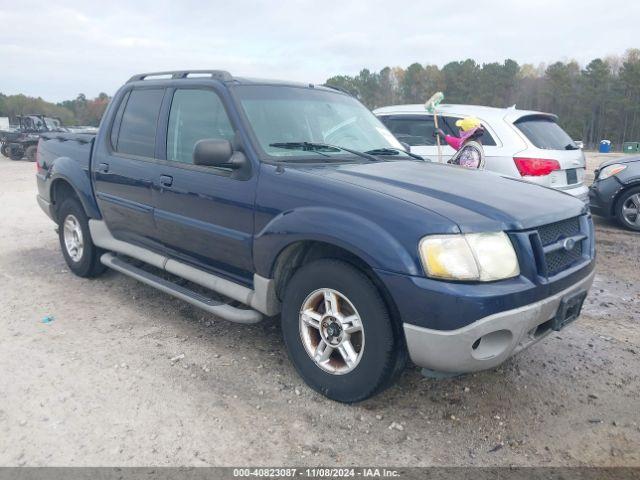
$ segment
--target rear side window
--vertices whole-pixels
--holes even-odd
[[[203,139],[224,139],[232,141],[235,133],[222,102],[215,92],[208,90],[184,89],[175,92],[171,106],[167,135],[167,160],[185,163],[192,163],[193,150],[196,143]]]
[[[116,152],[126,154],[147,157],[154,157],[155,149],[155,140],[158,117],[164,93],[163,89],[144,89],[140,90],[133,90],[130,94],[123,114],[116,146]]]
[[[464,117],[451,117],[447,116],[442,118],[447,125],[447,128],[442,128],[447,134],[451,134],[455,136],[460,136],[459,128],[455,125],[456,121]],[[495,146],[497,145],[495,140],[489,131],[483,123],[482,125],[484,128],[484,133],[480,138],[480,142],[485,146]]]
[[[572,150],[578,148],[569,136],[553,119],[546,117],[528,116],[530,117],[523,117],[514,123],[517,127],[531,142],[537,148],[549,150]]]

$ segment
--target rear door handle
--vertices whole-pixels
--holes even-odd
[[[161,175],[160,178],[160,184],[165,187],[171,187],[173,182],[173,177],[172,177],[168,175]]]
[[[109,169],[109,164],[105,163],[99,163],[98,167],[98,171],[101,173],[108,173]]]

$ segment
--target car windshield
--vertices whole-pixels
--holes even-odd
[[[56,119],[48,117],[45,117],[44,120],[46,125],[48,129],[53,130],[58,129],[60,126],[60,121]]]
[[[537,148],[549,150],[576,150],[578,147],[568,134],[552,119],[548,117],[530,116],[521,119],[515,122],[516,125],[533,144]]]
[[[322,158],[331,157],[335,160],[342,158],[354,159],[359,157],[353,152],[369,152],[376,156],[409,158],[401,144],[374,115],[355,99],[347,95],[322,89],[284,86],[239,85],[234,90],[262,150],[268,155],[277,159],[287,160],[293,157]],[[320,144],[328,147],[321,148]]]

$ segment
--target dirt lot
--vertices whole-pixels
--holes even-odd
[[[112,271],[95,280],[78,279],[66,269],[52,224],[35,203],[34,164],[0,159],[0,295],[0,465],[284,465],[600,465],[640,465],[640,293],[637,284],[640,274],[640,237],[597,219],[598,273],[581,320],[561,333],[553,335],[495,370],[447,380],[424,379],[415,367],[408,368],[398,385],[373,399],[351,407],[328,401],[305,386],[287,360],[277,323],[272,322],[246,327],[219,321],[186,304]],[[54,315],[51,323],[41,322],[46,315]]]

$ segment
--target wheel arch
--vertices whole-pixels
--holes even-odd
[[[57,212],[61,201],[67,197],[61,197],[60,194],[73,194],[80,202],[89,218],[102,219],[96,201],[93,194],[93,190],[88,172],[82,169],[76,160],[66,157],[61,157],[56,159],[51,170],[51,183],[49,192],[54,212]]]
[[[611,203],[610,212],[610,216],[615,217],[617,214],[617,210],[621,199],[624,194],[631,189],[640,187],[640,178],[637,178],[624,184],[623,188],[618,191],[614,197]]]
[[[390,315],[397,330],[398,338],[405,339],[400,330],[401,325],[400,314],[396,304],[388,289],[376,273],[373,267],[362,258],[346,248],[328,242],[315,240],[301,240],[292,243],[283,248],[276,257],[271,272],[272,277],[275,282],[275,289],[277,297],[282,300],[284,296],[284,290],[295,273],[303,266],[318,260],[327,259],[339,260],[349,264],[363,273],[372,283],[380,293],[384,302],[389,310]]]

